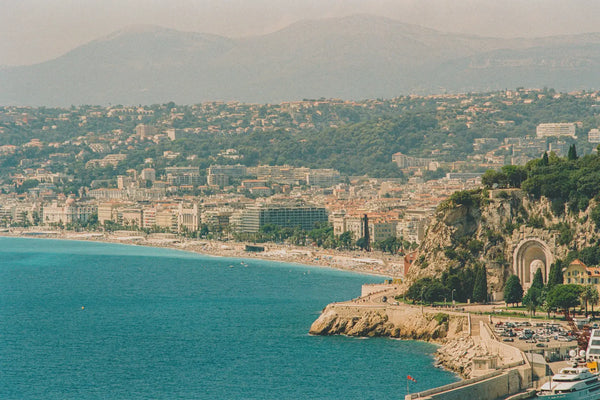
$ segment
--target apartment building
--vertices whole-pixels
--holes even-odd
[[[194,232],[198,230],[200,226],[201,216],[197,205],[195,202],[191,207],[185,208],[183,203],[179,203],[177,211],[177,229],[180,233],[185,230],[190,232]]]
[[[152,181],[153,183],[156,179],[156,173],[155,169],[151,168],[145,168],[141,170],[140,179],[147,181]]]
[[[588,142],[591,143],[600,143],[600,129],[594,128],[595,129],[590,129],[590,131],[588,133]]]
[[[328,218],[326,209],[324,207],[287,205],[274,205],[271,204],[267,205],[253,206],[243,210],[241,217],[241,223],[238,229],[241,232],[258,232],[263,225],[272,224],[282,227],[291,227],[289,228],[299,227],[304,230],[309,230],[314,229],[316,223],[321,222],[327,222]]]
[[[86,222],[90,219],[91,215],[97,212],[97,206],[93,204],[79,204],[75,202],[75,199],[70,198],[65,201],[65,203],[61,205],[57,199],[49,204],[43,206],[42,211],[42,218],[43,224],[47,225],[55,223],[58,224],[67,224],[79,222]]]
[[[158,131],[156,127],[144,124],[138,124],[135,129],[136,133],[140,140],[144,140],[158,133]]]
[[[306,175],[306,181],[309,186],[313,186],[325,188],[334,186],[340,183],[340,174],[338,171],[331,169],[319,169],[315,170],[310,170]]]
[[[399,168],[418,167],[428,167],[430,162],[434,160],[431,159],[419,158],[408,156],[400,152],[398,152],[392,155],[392,162],[396,163]]]
[[[238,164],[236,165],[212,165],[208,168],[207,175],[207,182],[209,185],[223,187],[228,185],[231,178],[238,179],[248,175],[247,167],[243,165]]]
[[[575,138],[576,131],[576,127],[575,123],[542,123],[537,126],[536,131],[536,136],[539,138],[552,137],[565,136],[569,136]]]

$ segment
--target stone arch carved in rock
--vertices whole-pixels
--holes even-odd
[[[548,244],[540,239],[536,238],[528,238],[522,240],[516,247],[513,254],[513,273],[519,277],[522,285],[525,290],[531,286],[533,277],[537,269],[541,268],[544,282],[546,283],[551,264],[554,262],[554,256]]]

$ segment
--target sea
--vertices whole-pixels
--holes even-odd
[[[339,336],[320,337],[308,335],[309,327],[328,303],[359,297],[362,283],[381,282],[383,278],[302,265],[257,260],[214,257],[168,249],[94,242],[2,237],[0,241],[0,399],[400,399],[406,394],[457,381],[456,375],[433,366],[435,346],[429,343],[378,338],[364,339]],[[416,382],[406,379],[409,374]]]

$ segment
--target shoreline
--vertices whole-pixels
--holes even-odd
[[[109,243],[152,248],[161,248],[187,252],[212,257],[261,260],[295,264],[301,266],[309,266],[383,278],[392,277],[391,270],[389,274],[381,268],[377,272],[372,269],[386,265],[377,262],[369,263],[351,262],[347,264],[331,263],[327,257],[350,257],[354,258],[366,255],[353,252],[345,252],[296,246],[279,245],[270,243],[264,243],[266,251],[262,253],[245,252],[244,248],[247,243],[241,242],[227,242],[214,240],[164,239],[148,236],[143,239],[96,232],[82,232],[38,230],[23,230],[10,232],[0,232],[0,237],[9,237],[27,239],[68,240],[82,242]],[[440,363],[441,354],[439,353],[447,339],[431,339],[387,336],[387,340],[414,340],[435,346],[435,350],[428,354],[432,359],[431,368],[440,368],[453,374],[459,383],[466,379],[461,373],[447,365]],[[366,254],[372,260],[382,260],[376,256],[381,254]],[[367,336],[341,335],[367,340]],[[288,250],[285,254],[280,250]]]
[[[85,231],[81,232],[42,230],[14,229],[10,231],[0,232],[0,237],[12,237],[30,239],[48,239],[86,241],[130,245],[178,250],[208,256],[242,259],[255,259],[288,263],[317,267],[380,277],[385,278],[400,278],[403,270],[403,258],[377,252],[343,251],[327,249],[267,243],[259,244],[265,247],[265,251],[258,253],[245,251],[245,246],[253,243],[199,239],[175,238],[163,234],[147,235],[143,233],[126,231],[129,235],[123,235],[123,232],[106,233]]]

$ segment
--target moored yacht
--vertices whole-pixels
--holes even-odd
[[[592,329],[586,352],[586,360],[589,362],[600,361],[600,329]]]
[[[549,400],[600,400],[600,382],[597,374],[592,373],[587,367],[562,368],[559,373],[553,376],[551,380],[542,385],[541,389],[537,393],[537,397]]]

